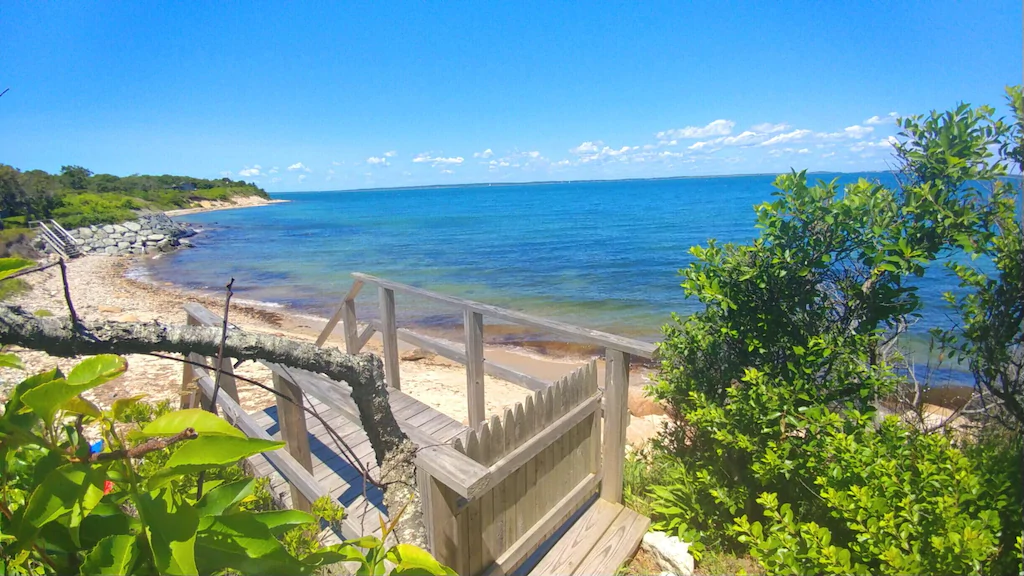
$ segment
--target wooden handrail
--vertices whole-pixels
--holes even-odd
[[[618,350],[637,356],[650,359],[656,351],[655,344],[581,327],[558,321],[538,317],[524,313],[457,297],[440,294],[416,287],[361,273],[353,273],[352,276],[358,280],[376,285],[383,289],[411,294],[480,313],[486,316],[536,328],[584,342]]]

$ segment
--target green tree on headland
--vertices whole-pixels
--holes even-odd
[[[227,200],[236,196],[258,196],[269,198],[266,192],[254,184],[224,178],[216,179],[203,179],[184,176],[164,175],[155,176],[135,174],[123,177],[106,174],[96,174],[84,167],[71,165],[63,166],[59,175],[53,175],[41,170],[22,172],[13,167],[0,164],[0,216],[7,220],[7,225],[23,226],[34,220],[53,217],[66,227],[112,223],[132,218],[136,210],[164,210],[189,206],[191,202],[205,200]]]

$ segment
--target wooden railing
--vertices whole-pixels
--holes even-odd
[[[398,341],[402,340],[466,365],[467,379],[466,390],[468,421],[477,434],[482,434],[486,415],[484,375],[489,374],[543,393],[551,389],[552,383],[487,360],[484,347],[484,316],[532,328],[577,342],[605,347],[605,383],[603,391],[603,429],[601,447],[602,473],[593,479],[594,483],[600,482],[602,498],[618,504],[621,500],[626,428],[628,418],[627,401],[631,355],[651,359],[656,349],[654,344],[447,295],[361,273],[354,273],[355,282],[317,340],[323,344],[338,325],[342,322],[348,353],[359,353],[376,331],[381,333],[386,378],[390,387],[401,387]],[[463,314],[465,344],[461,349],[441,340],[396,327],[396,293],[407,294],[459,309]],[[355,299],[366,284],[377,286],[380,320],[369,321],[361,329],[357,323]],[[482,487],[493,486],[500,474],[489,467],[487,482],[479,482]],[[464,485],[446,484],[449,488],[466,498],[470,492]]]
[[[630,356],[652,357],[655,345],[459,298],[444,295],[363,274],[354,274],[356,281],[316,342],[323,346],[339,323],[343,325],[346,352],[358,354],[376,331],[381,333],[384,344],[385,377],[393,396],[400,395],[399,339],[467,365],[467,408],[472,429],[453,445],[443,444],[396,416],[401,427],[419,447],[415,461],[429,545],[436,557],[462,574],[504,574],[519,566],[599,489],[601,499],[621,503]],[[306,419],[300,407],[308,394],[355,423],[360,420],[347,383],[330,381],[325,377],[264,362],[274,374],[274,387],[292,400],[278,399],[278,416],[287,449],[266,454],[291,487],[293,506],[304,508],[326,491],[313,479]],[[552,383],[485,359],[483,316],[540,329],[570,340],[605,346],[605,384],[600,390],[596,360]],[[465,347],[397,328],[395,293],[410,294],[463,310]],[[499,418],[485,419],[484,374],[510,380],[534,392]],[[230,420],[252,438],[268,436],[239,406],[231,359],[225,359],[218,405]],[[381,319],[357,325],[355,298],[366,284],[377,285]],[[220,325],[221,317],[194,303],[185,306],[189,325]],[[185,367],[184,382],[197,381],[200,395],[210,398],[214,380],[200,368]],[[347,519],[342,528],[346,538],[358,537],[359,526]],[[193,360],[212,365],[211,360],[193,356]]]

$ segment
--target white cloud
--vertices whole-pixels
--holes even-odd
[[[865,150],[878,149],[892,149],[899,142],[894,136],[889,136],[887,137],[875,142],[868,141],[864,142],[859,142],[850,147],[850,151],[855,152],[860,152]]]
[[[253,177],[261,175],[261,166],[257,164],[252,167],[247,166],[242,170],[238,172],[239,176],[246,177]]]
[[[221,177],[228,178],[229,178],[232,176],[232,172],[230,171],[221,171],[220,173]]]
[[[794,141],[798,141],[802,140],[812,133],[812,130],[798,129],[790,132],[785,132],[760,143],[759,146],[769,146]]]
[[[735,125],[734,121],[722,119],[717,119],[702,127],[692,126],[688,126],[684,128],[667,130],[656,133],[655,137],[662,141],[668,141],[674,139],[691,139],[706,138],[710,136],[722,136],[730,134]]]
[[[332,161],[332,165],[336,166],[340,166],[344,164],[344,162],[334,161]]]
[[[443,174],[454,174],[454,171],[449,169],[444,169],[440,171]]]
[[[784,131],[790,128],[789,124],[781,123],[774,124],[772,123],[761,123],[751,127],[752,131],[765,134],[771,134]]]
[[[567,166],[570,164],[570,160],[564,159],[553,163],[552,166],[559,167],[563,166]]]
[[[797,150],[797,153],[800,154],[809,154],[810,152],[810,150],[806,148],[804,148]]]
[[[864,121],[865,124],[871,125],[894,124],[898,115],[896,112],[889,112],[886,116],[882,117],[876,115],[869,118]]]
[[[293,171],[302,170],[306,172],[310,172],[312,171],[301,162],[298,162],[289,166],[286,170]]]
[[[464,163],[464,158],[460,156],[458,157],[450,157],[432,156],[431,153],[422,153],[413,158],[413,163],[428,163],[435,167],[441,165],[458,165]]]
[[[370,157],[366,159],[366,163],[372,165],[381,165],[385,166],[389,165],[387,158],[383,157]]]
[[[875,130],[873,127],[867,126],[854,125],[844,129],[844,133],[850,138],[859,139],[863,138]]]
[[[594,153],[598,151],[599,146],[603,145],[603,141],[584,141],[579,146],[569,149],[569,152],[577,155]]]
[[[279,169],[279,167],[275,166],[268,171],[268,174],[274,174],[278,173]]]
[[[271,179],[271,183],[274,184],[278,183],[282,181],[282,178],[278,177],[276,177]]]
[[[489,159],[494,155],[493,150],[489,148],[481,152],[475,152],[473,155],[474,158]]]
[[[329,174],[327,175],[334,175],[335,173],[336,172],[332,169],[328,169],[327,173]]]
[[[821,155],[821,158],[827,158],[835,156],[836,153],[834,151],[832,152],[826,153]]]
[[[397,151],[393,150],[384,153],[384,157],[391,158],[397,156]]]
[[[299,183],[303,182],[306,178],[307,176],[304,174],[302,174],[298,176],[298,181]]]

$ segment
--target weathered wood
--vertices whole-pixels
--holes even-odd
[[[536,521],[540,516],[537,512],[537,475],[536,471],[537,461],[536,454],[523,465],[525,486],[524,494],[521,499],[522,509],[519,515],[520,519],[523,523],[519,531],[523,535]],[[536,407],[532,396],[528,396],[524,407],[526,437],[530,439],[527,443],[531,442],[540,431],[537,420]]]
[[[353,283],[348,293],[343,300],[342,303],[329,320],[321,333],[316,340],[316,345],[321,346],[326,342],[337,325],[341,320],[344,324],[346,340],[346,349],[349,354],[354,354],[359,352],[354,352],[349,348],[354,340],[349,340],[349,330],[355,330],[354,300],[365,283],[357,279]],[[351,311],[351,323],[347,315]]]
[[[286,443],[286,449],[307,471],[312,472],[313,468],[305,415],[302,409],[303,403],[302,390],[294,383],[275,373],[273,377],[273,386],[276,391],[291,400],[290,402],[281,396],[277,396],[277,403],[278,415],[282,438]],[[294,508],[305,511],[311,511],[311,501],[305,498],[301,490],[292,486],[292,503]]]
[[[584,575],[603,574],[616,574],[620,568],[636,551],[650,524],[650,519],[646,518],[627,508],[623,508],[615,519],[576,570],[576,574]]]
[[[562,437],[565,433],[581,422],[589,415],[595,412],[600,403],[601,394],[594,394],[562,416],[539,431],[517,448],[493,464],[490,468],[491,482],[495,483],[500,481],[535,457],[540,452]]]
[[[233,359],[229,358],[223,358],[221,362],[220,391],[217,396],[224,392],[236,402],[240,402],[237,389],[236,380],[234,376]]]
[[[417,487],[422,501],[423,509],[423,520],[424,524],[427,528],[427,543],[429,551],[435,549],[435,535],[438,531],[434,523],[434,506],[430,499],[433,492],[431,489],[431,477],[423,469],[417,469]]]
[[[652,358],[657,346],[653,344],[608,333],[575,326],[569,324],[456,297],[444,295],[408,285],[395,282],[360,273],[353,273],[353,277],[376,285],[382,289],[387,289],[416,295],[455,306],[464,309],[469,309],[490,317],[540,329],[579,341],[617,349],[645,358]]]
[[[560,574],[572,574],[583,561],[621,512],[622,506],[598,499],[561,537],[558,542],[531,571],[531,574],[543,575]]]
[[[359,334],[357,340],[357,353],[363,349],[377,330],[376,326],[368,323]]]
[[[505,494],[506,500],[504,521],[505,539],[506,545],[516,541],[518,537],[517,533],[516,508],[518,504],[518,496],[514,479],[506,478],[502,483],[505,487]],[[510,409],[506,408],[502,422],[505,433],[505,443],[503,453],[508,453],[515,449],[518,441],[514,419],[514,412]]]
[[[199,406],[199,394],[197,391],[195,382],[196,372],[191,364],[183,364],[182,375],[182,381],[179,404],[179,409],[187,409]],[[186,313],[186,325],[192,326],[199,325],[199,321],[190,314]],[[197,355],[198,361],[205,364],[207,359]],[[190,353],[185,358],[194,362]]]
[[[397,336],[397,325],[395,305],[395,295],[394,291],[383,286],[378,287],[380,312],[382,328],[383,351],[385,376],[389,387],[400,390],[400,366]]]
[[[467,365],[467,357],[463,349],[443,340],[423,335],[407,329],[399,328],[398,333],[398,339],[456,362]],[[550,386],[551,382],[520,372],[512,368],[490,361],[484,358],[484,370],[485,374],[519,385],[534,391],[542,390]],[[366,329],[382,331],[382,325],[379,320],[372,320]],[[360,341],[365,345],[365,340],[360,336]]]
[[[485,568],[483,552],[482,537],[483,528],[482,521],[482,500],[478,498],[470,502],[463,514],[467,528],[467,537],[465,541],[465,548],[468,555],[469,574],[478,574]],[[468,439],[466,445],[466,455],[477,461],[482,460],[482,448],[475,431],[471,430],[468,434]],[[487,566],[494,559],[487,559]]]
[[[629,354],[609,347],[606,352],[605,374],[606,380],[604,393],[606,401],[603,436],[603,477],[601,498],[614,503],[620,503],[622,498],[623,469],[624,463],[628,405]]]
[[[496,483],[492,491],[493,505],[493,539],[496,551],[503,552],[511,542],[506,540],[505,531],[505,522],[507,503],[505,483]],[[499,417],[495,414],[490,420],[491,440],[490,454],[496,458],[505,452],[505,430]]]
[[[565,496],[552,506],[537,523],[506,550],[495,562],[485,575],[509,574],[525,560],[528,554],[555,529],[595,491],[600,480],[599,476],[589,475]]]
[[[484,363],[483,316],[479,313],[466,309],[464,316],[464,322],[466,358],[468,419],[471,428],[475,428],[484,421],[486,412],[485,399]]]

